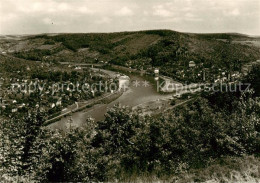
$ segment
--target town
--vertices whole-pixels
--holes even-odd
[[[43,1],[37,0],[3,0],[0,5],[0,182],[7,183],[69,182],[140,183],[220,183],[239,182],[258,183],[260,179],[259,167],[260,163],[260,66],[259,1],[234,0],[202,1],[197,0],[131,1],[114,0],[104,1],[76,0],[72,1],[54,0]]]

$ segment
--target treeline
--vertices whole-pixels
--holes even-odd
[[[34,70],[36,71],[31,71],[31,79],[36,79],[36,78],[40,80],[47,80],[50,82],[54,82],[69,81],[71,82],[82,81],[85,79],[89,79],[87,80],[91,81],[91,76],[90,72],[83,72],[73,71],[69,72],[65,71],[64,72],[60,71],[51,71],[38,70]],[[93,77],[93,81],[95,78],[96,77]]]
[[[44,59],[44,57],[54,55],[52,54],[58,53],[58,52],[63,50],[65,48],[61,46],[61,48],[59,45],[59,47],[52,49],[35,49],[27,51],[24,51],[16,52],[13,54],[15,57],[22,58],[28,60],[39,61],[43,61]]]
[[[244,39],[242,38],[246,39],[251,38],[246,35],[237,33],[210,33],[212,34],[208,33],[210,34],[196,34],[197,36],[202,38],[211,40],[212,39],[220,39],[230,41],[233,39]]]

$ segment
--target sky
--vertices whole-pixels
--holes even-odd
[[[51,33],[108,32],[131,31],[157,29],[168,29],[183,32],[206,33],[233,32],[242,33],[250,35],[260,35],[260,0],[0,0],[0,34],[30,34]]]

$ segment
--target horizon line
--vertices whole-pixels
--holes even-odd
[[[153,31],[171,31],[180,33],[191,34],[235,34],[254,37],[259,37],[260,35],[253,35],[244,33],[236,32],[186,32],[178,31],[170,29],[145,29],[143,30],[133,30],[127,31],[129,30],[121,31],[117,31],[95,32],[52,32],[46,33],[48,32],[37,33],[33,33],[9,34],[0,34],[0,36],[27,36],[40,35],[57,34],[103,34],[120,33],[127,33],[136,32]]]

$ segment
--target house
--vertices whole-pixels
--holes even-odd
[[[194,61],[190,61],[189,63],[189,67],[192,68],[196,66],[195,62]]]
[[[13,113],[19,111],[17,110],[19,109],[15,108],[10,111]]]
[[[56,106],[61,106],[62,104],[62,102],[63,101],[59,100],[56,102]]]
[[[154,68],[154,73],[157,74],[159,74],[159,69],[157,67],[155,70]]]
[[[128,87],[130,83],[130,78],[128,76],[124,75],[122,76],[120,76],[119,79],[119,90],[123,88],[124,89],[128,88]]]
[[[25,103],[23,103],[19,105],[18,104],[18,108],[22,108],[25,107]]]
[[[6,104],[0,104],[0,109],[5,109],[6,108]]]
[[[75,69],[76,70],[80,70],[83,69],[79,66],[76,66]]]
[[[55,106],[55,104],[53,102],[51,105],[51,108],[54,108]]]

